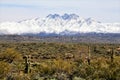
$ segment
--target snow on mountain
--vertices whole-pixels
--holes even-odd
[[[56,14],[50,14],[44,18],[38,18],[27,20],[16,22],[6,22],[0,23],[0,34],[25,34],[32,33],[30,34],[46,33],[64,34],[68,34],[83,33],[88,33],[92,32],[99,33],[120,33],[120,23],[102,23],[97,21],[92,18],[88,18],[86,19],[82,18],[75,14],[65,14],[61,16],[62,15]]]

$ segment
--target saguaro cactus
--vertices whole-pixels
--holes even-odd
[[[90,64],[90,60],[91,62],[90,58],[91,54],[90,53],[90,46],[88,46],[88,57],[87,60],[89,66]]]
[[[95,45],[93,48],[94,53],[98,52],[97,51],[97,47]]]
[[[110,54],[111,52],[111,62],[115,61],[114,60],[114,48],[112,48]]]
[[[24,73],[28,73],[29,71],[29,67],[28,58],[29,57],[25,56],[22,58],[25,59],[25,66]]]

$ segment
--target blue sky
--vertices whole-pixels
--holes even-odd
[[[53,13],[61,14],[61,15],[65,13],[74,13],[80,16],[85,18],[92,17],[99,21],[104,22],[120,22],[120,0],[0,0],[0,22],[7,21],[18,21],[26,19],[29,19],[39,17],[43,18],[49,14],[55,14]]]

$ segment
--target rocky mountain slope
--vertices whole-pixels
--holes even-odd
[[[17,22],[6,22],[0,23],[0,34],[19,34],[17,35],[26,34],[39,34],[43,33],[48,34],[52,34],[67,35],[71,35],[81,33],[120,33],[120,23],[102,23],[92,18],[82,18],[79,16],[75,14],[66,14],[62,15],[56,14],[50,14],[44,18],[38,18],[25,20]]]

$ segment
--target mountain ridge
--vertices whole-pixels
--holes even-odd
[[[102,23],[99,21],[94,20],[96,19],[90,18],[85,18],[87,19],[79,17],[79,15],[73,14],[68,14],[66,13],[62,15],[56,14],[50,14],[44,18],[37,18],[26,20],[21,21],[17,22],[6,22],[0,23],[0,34],[19,34],[17,35],[26,34],[38,34],[42,33],[51,34],[51,33],[55,34],[64,35],[68,35],[82,33],[120,33],[120,23]]]

